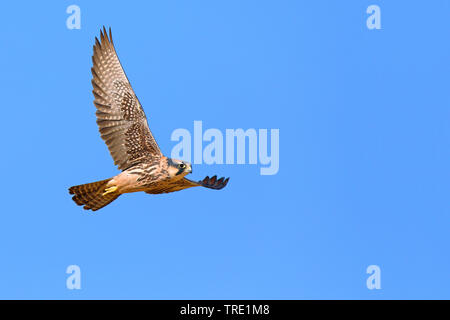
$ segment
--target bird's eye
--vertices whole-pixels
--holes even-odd
[[[183,163],[178,166],[182,169],[186,168],[186,165]]]

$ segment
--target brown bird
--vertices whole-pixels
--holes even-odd
[[[127,78],[116,53],[110,28],[108,37],[105,27],[100,32],[100,42],[96,37],[94,46],[92,74],[93,93],[95,98],[94,103],[97,109],[96,114],[100,133],[108,148],[115,163],[122,172],[112,178],[91,183],[70,187],[69,191],[77,205],[83,206],[86,210],[90,209],[95,211],[107,205],[116,199],[122,194],[143,191],[150,194],[168,193],[198,186],[219,190],[227,185],[229,178],[207,177],[197,182],[189,180],[185,176],[192,172],[191,163],[166,157],[162,153],[149,128],[144,111]]]

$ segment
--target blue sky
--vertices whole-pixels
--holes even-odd
[[[387,299],[450,298],[449,216],[450,86],[450,1],[362,1],[339,2],[333,1],[165,1],[112,3],[105,1],[62,1],[57,4],[5,2],[0,18],[0,57],[3,121],[0,131],[3,137],[0,230],[0,298],[52,299]],[[169,139],[175,128],[193,129],[193,121],[202,120],[204,128],[280,129],[280,167],[277,175],[260,175],[259,165],[194,165],[193,179],[213,174],[232,177],[228,186],[221,191],[196,188],[173,194],[152,196],[142,193],[126,195],[93,215],[74,204],[66,189],[73,185],[104,179],[118,173],[96,127],[90,73],[93,41],[102,25],[112,26],[116,49],[134,89],[144,107],[151,128],[163,152],[168,156],[176,143]],[[77,264],[81,269],[81,290],[66,289],[66,267]],[[381,269],[381,290],[366,289],[366,267],[377,264]],[[368,30],[366,8],[373,3],[381,7],[381,30]],[[73,3],[81,8],[81,30],[68,30],[66,8]]]

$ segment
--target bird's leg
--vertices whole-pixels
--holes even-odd
[[[105,191],[102,195],[104,196],[109,193],[111,193],[117,190],[117,186],[111,186],[113,187],[106,188]]]

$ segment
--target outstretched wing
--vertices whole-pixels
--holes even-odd
[[[217,179],[217,175],[210,178],[207,176],[202,180],[197,182],[184,178],[174,182],[168,182],[168,183],[150,191],[146,191],[146,193],[153,194],[168,193],[178,191],[189,188],[193,187],[202,186],[207,188],[219,190],[223,188],[228,184],[229,178],[223,178]]]
[[[144,111],[127,78],[116,53],[112,39],[111,29],[109,29],[109,38],[104,27],[100,32],[100,41],[96,38],[94,48],[92,73],[93,77],[92,82],[95,101],[97,122],[101,136],[107,145],[115,163],[121,171],[135,164],[145,159],[160,156],[161,152],[148,126]]]

